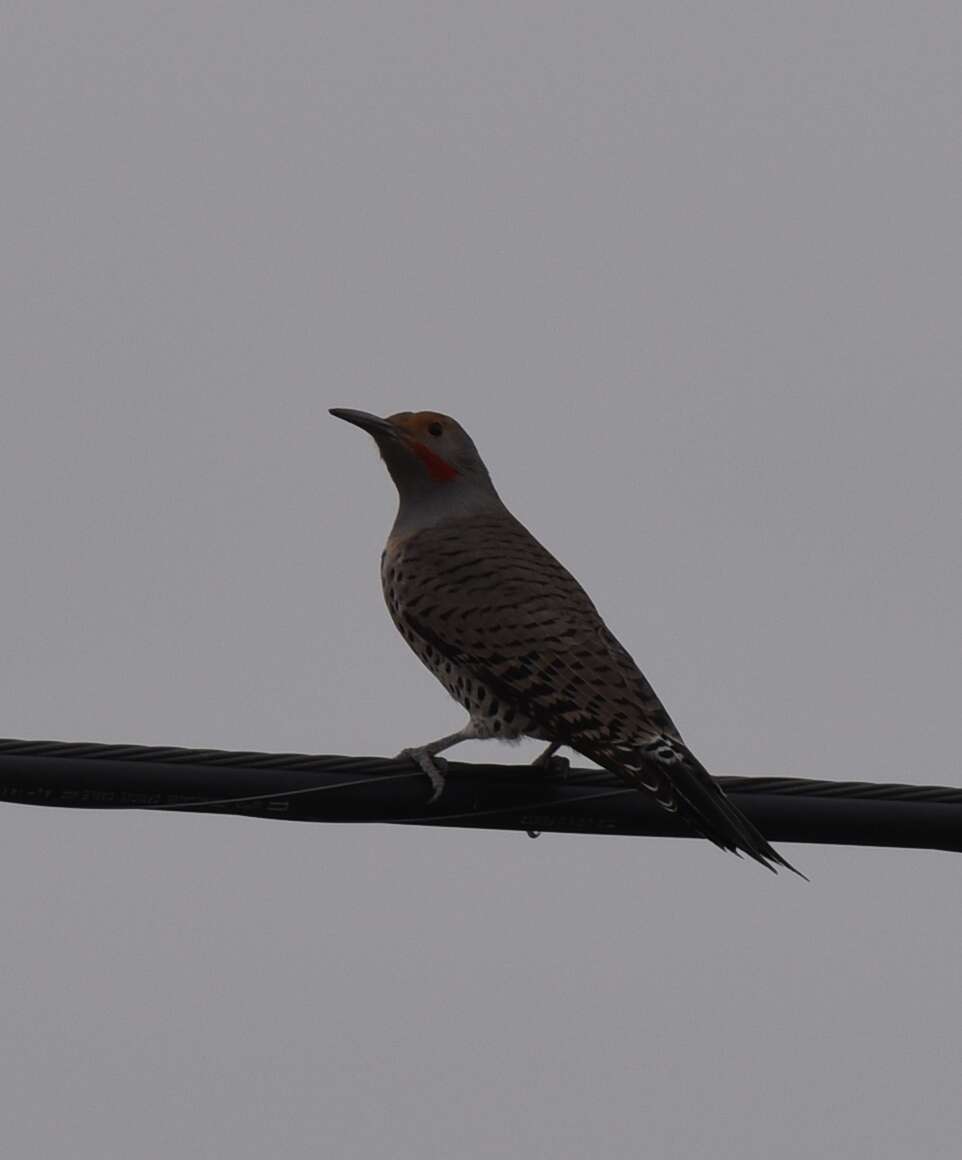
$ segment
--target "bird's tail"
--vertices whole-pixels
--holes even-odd
[[[663,735],[656,740],[636,747],[605,750],[585,754],[603,767],[651,793],[663,808],[680,813],[696,831],[723,849],[737,854],[742,852],[774,872],[781,866],[808,881],[806,877],[786,860],[732,802],[686,746],[678,739]]]

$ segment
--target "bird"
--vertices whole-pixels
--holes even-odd
[[[352,408],[330,408],[330,414],[371,434],[399,494],[398,510],[380,561],[383,593],[392,621],[415,654],[469,714],[461,730],[401,751],[431,780],[433,801],[444,791],[444,762],[438,755],[465,740],[496,738],[513,742],[527,736],[548,743],[535,764],[552,770],[559,747],[568,747],[652,798],[664,809],[682,817],[693,830],[726,851],[745,854],[767,868],[795,870],[735,806],[690,749],[647,679],[604,621],[583,587],[505,506],[471,437],[455,419],[436,411],[400,412],[384,418]]]

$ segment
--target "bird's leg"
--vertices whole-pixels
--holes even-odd
[[[570,762],[567,758],[555,756],[556,750],[560,748],[562,743],[553,741],[532,763],[534,767],[542,771],[545,776],[564,779],[570,771]]]
[[[477,739],[479,735],[474,722],[470,721],[463,729],[421,746],[406,748],[397,755],[397,760],[407,759],[413,762],[429,778],[433,790],[429,802],[435,801],[441,794],[445,785],[444,771],[447,763],[436,756],[441,752],[465,740]]]

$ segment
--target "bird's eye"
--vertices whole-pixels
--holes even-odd
[[[441,423],[435,421],[428,426],[428,430],[431,435],[435,437],[440,437],[444,431]]]

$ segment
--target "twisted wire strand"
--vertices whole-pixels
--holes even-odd
[[[299,774],[312,773],[355,772],[361,776],[347,784],[363,784],[390,774],[398,778],[423,776],[404,759],[409,768],[399,768],[403,761],[391,758],[225,750],[181,747],[36,740],[0,739],[0,757],[73,759],[102,762],[124,762],[290,772]],[[962,788],[939,786],[767,776],[721,776],[717,779],[729,792],[784,796],[859,799],[865,800],[962,804]],[[531,767],[524,765],[450,763],[454,774],[469,770],[485,776],[532,778]],[[572,768],[566,782],[570,784],[593,782],[621,785],[608,772],[594,769]],[[298,787],[296,793],[340,787],[331,786]],[[279,788],[271,795],[250,795],[254,798],[296,792]]]

